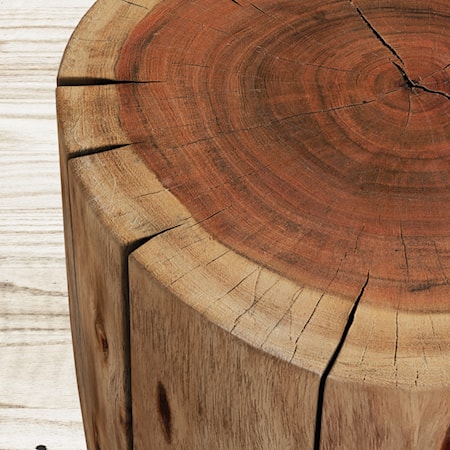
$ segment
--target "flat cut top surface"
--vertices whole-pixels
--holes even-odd
[[[238,252],[291,279],[324,291],[333,277],[333,292],[346,296],[370,273],[371,287],[378,292],[370,301],[419,310],[447,310],[450,305],[449,270],[450,132],[449,128],[450,94],[450,38],[447,32],[449,6],[442,2],[356,2],[339,0],[315,2],[307,8],[297,1],[269,2],[168,1],[162,2],[136,26],[124,44],[115,67],[117,79],[149,82],[136,88],[134,96],[125,84],[121,97],[121,122],[132,139],[149,140],[142,152],[145,161],[167,189],[174,193],[198,221],[215,216],[203,225],[217,239]]]
[[[448,280],[450,268],[450,154],[449,141],[450,70],[449,3],[442,1],[337,0],[305,2],[181,0],[146,1],[99,0],[76,29],[61,65],[58,90],[65,152],[76,160],[75,178],[102,214],[109,215],[105,221],[124,242],[139,242],[151,235],[151,241],[135,252],[142,265],[180,298],[213,321],[251,344],[318,373],[323,373],[341,343],[346,342],[333,369],[332,376],[412,387],[435,385],[448,387],[450,286]]]

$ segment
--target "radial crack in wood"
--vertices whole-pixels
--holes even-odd
[[[384,46],[390,50],[390,51],[397,60],[403,65],[404,63],[402,59],[395,49],[386,41],[383,37],[373,26],[370,22],[365,16],[359,7],[357,7],[353,1],[349,0],[350,3],[355,9],[358,14],[364,22],[382,44]]]

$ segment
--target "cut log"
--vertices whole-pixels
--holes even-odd
[[[89,449],[205,448],[232,449],[450,449],[450,128],[450,35],[446,32],[450,18],[449,4],[438,0],[355,0],[299,1],[241,0],[137,0],[98,0],[77,27],[63,57],[58,78],[57,99],[72,331],[83,417]]]

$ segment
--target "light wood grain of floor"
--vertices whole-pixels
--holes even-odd
[[[74,28],[88,8],[93,4],[93,0],[0,0],[0,366],[0,450],[23,450],[35,449],[37,445],[45,445],[48,450],[83,450],[85,446],[72,354],[67,299],[55,106],[56,75],[63,51]]]

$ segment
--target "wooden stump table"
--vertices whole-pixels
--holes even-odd
[[[83,18],[67,47],[58,76],[57,101],[72,330],[82,412],[89,449],[396,449],[450,450],[450,7],[447,0],[135,0],[99,0]]]

